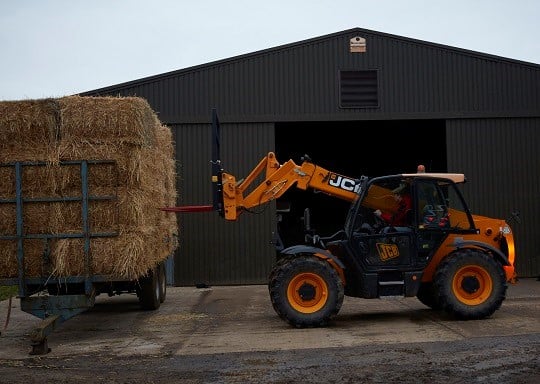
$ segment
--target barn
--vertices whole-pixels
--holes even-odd
[[[119,95],[144,97],[158,114],[161,121],[172,129],[176,146],[178,205],[206,205],[212,202],[211,175],[211,110],[216,108],[221,125],[221,158],[224,169],[239,179],[247,175],[268,152],[274,152],[281,163],[291,159],[298,163],[306,153],[313,162],[325,168],[350,177],[371,176],[415,171],[418,164],[425,164],[428,171],[465,173],[468,181],[463,192],[473,213],[509,219],[515,235],[518,277],[540,277],[540,219],[540,180],[534,176],[540,174],[540,65],[361,28],[354,28],[327,35],[81,93],[85,96]],[[285,240],[292,242],[303,237],[302,215],[306,206],[311,208],[313,226],[322,234],[328,235],[341,228],[349,205],[344,201],[310,191],[290,190],[278,201],[241,216],[238,222],[227,222],[214,212],[178,214],[180,245],[171,263],[174,267],[173,284],[179,286],[198,284],[214,285],[265,284],[275,257],[273,236],[278,225]]]

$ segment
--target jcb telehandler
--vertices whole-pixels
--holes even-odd
[[[223,171],[219,158],[219,123],[214,110],[213,124],[214,128],[213,173],[214,203],[209,206],[169,208],[173,211],[192,211],[215,210],[227,220],[237,221],[242,213],[280,197],[293,186],[302,190],[313,189],[352,203],[343,228],[330,237],[323,237],[311,232],[307,221],[306,243],[285,248],[278,253],[276,262],[269,276],[268,287],[273,308],[282,319],[296,327],[313,327],[325,325],[338,314],[345,296],[364,298],[378,298],[386,296],[416,297],[428,307],[444,310],[458,319],[481,319],[492,315],[501,305],[505,297],[508,283],[515,283],[515,251],[512,230],[505,220],[471,214],[458,187],[466,180],[464,174],[416,172],[369,178],[354,179],[329,171],[314,164],[306,156],[300,165],[291,160],[280,165],[272,152],[268,153],[245,179],[237,182],[234,176]],[[378,210],[394,215],[400,209],[392,194],[397,190],[410,194],[411,205],[406,214],[407,223],[396,226],[383,221],[374,212]],[[253,182],[261,178],[264,171],[264,181],[252,187]]]

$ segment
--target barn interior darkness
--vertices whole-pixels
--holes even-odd
[[[401,173],[415,173],[418,164],[424,164],[428,172],[447,172],[446,153],[446,136],[444,120],[387,120],[383,121],[305,122],[276,123],[275,151],[278,160],[281,164],[290,159],[300,165],[302,156],[308,155],[313,163],[331,171],[353,178],[358,178],[363,175],[371,177]],[[328,236],[342,229],[350,203],[327,195],[310,190],[291,189],[278,200],[279,229],[285,246],[302,243],[304,238],[304,224],[302,219],[305,208],[310,208],[312,228],[321,236]],[[289,207],[289,212],[279,213],[281,207]]]

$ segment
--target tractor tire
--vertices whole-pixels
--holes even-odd
[[[462,320],[471,320],[482,319],[490,316],[499,309],[506,296],[506,292],[508,287],[503,268],[493,257],[480,251],[471,249],[464,249],[456,252],[442,261],[435,274],[434,281],[436,288],[439,302],[443,309],[451,315]]]
[[[161,288],[159,280],[159,268],[157,267],[148,272],[147,275],[139,279],[139,285],[138,290],[139,302],[142,309],[147,310],[155,310],[159,308],[161,303],[160,299],[161,295],[160,294]]]
[[[438,300],[438,296],[435,285],[431,282],[427,283],[421,283],[421,284],[417,293],[417,297],[420,302],[430,308],[436,310],[441,310],[442,306]]]
[[[338,313],[342,305],[344,297],[344,290],[342,282],[334,268],[329,263],[312,256],[301,256],[293,258],[288,258],[286,262],[277,263],[269,283],[269,291],[272,304],[274,309],[279,316],[288,323],[298,328],[326,326]]]
[[[286,263],[290,262],[290,260],[295,257],[293,256],[289,255],[279,258],[273,267],[269,275],[268,282],[268,288],[270,291],[272,283],[274,279],[276,274],[281,270],[281,266]]]

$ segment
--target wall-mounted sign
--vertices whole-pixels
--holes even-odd
[[[350,39],[350,52],[366,52],[366,40],[360,36],[356,36]]]

